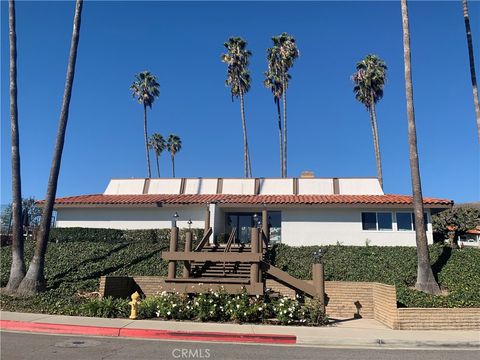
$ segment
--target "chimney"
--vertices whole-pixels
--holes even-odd
[[[313,178],[315,177],[313,171],[302,171],[300,177],[301,178]]]

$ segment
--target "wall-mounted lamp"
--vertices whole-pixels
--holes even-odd
[[[175,212],[172,217],[173,217],[172,223],[172,227],[176,227],[176,223],[178,218],[179,218],[179,216],[177,212]]]

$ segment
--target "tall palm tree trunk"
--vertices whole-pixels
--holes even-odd
[[[147,170],[147,177],[150,178],[151,178],[151,173],[150,160],[148,148],[148,140],[147,121],[147,107],[145,103],[144,104],[144,130],[145,146],[146,150]]]
[[[282,76],[283,98],[283,177],[286,178],[287,176],[287,108],[286,91],[287,93],[286,84],[286,76],[285,71]]]
[[[473,50],[472,37],[470,25],[468,7],[467,0],[463,0],[463,8],[464,18],[467,40],[469,56],[470,70],[472,86],[476,118],[477,130],[479,143],[480,141],[480,110],[478,90],[475,69],[474,55]]]
[[[280,102],[278,98],[274,101],[276,102],[278,118],[279,141],[280,157],[280,173],[281,171],[280,177],[283,177],[284,170],[283,163],[283,139],[282,130],[281,117]]]
[[[439,287],[435,280],[430,264],[429,254],[423,213],[424,213],[423,201],[420,176],[417,146],[417,140],[415,122],[411,68],[410,40],[408,10],[406,0],[401,0],[403,35],[404,59],[406,90],[408,125],[408,136],[412,187],[413,195],[413,205],[416,235],[417,255],[417,279],[415,289],[428,293],[435,294],[439,292]]]
[[[247,132],[245,116],[244,101],[244,96],[243,92],[240,92],[240,101],[241,117],[243,133],[244,151],[244,177],[247,178],[249,177],[249,164],[248,166],[249,159],[248,153]]]
[[[7,286],[7,291],[15,291],[18,287],[25,275],[24,248],[24,243],[22,227],[22,208],[20,163],[18,117],[17,98],[17,60],[16,33],[15,0],[9,0],[9,30],[10,52],[10,110],[11,132],[11,150],[12,172],[12,217],[13,221],[12,234],[12,260],[9,280]]]
[[[160,177],[160,172],[159,161],[159,157],[156,153],[156,161],[157,175],[159,179]]]
[[[83,0],[77,0],[75,10],[73,29],[67,70],[65,87],[56,140],[47,189],[46,197],[44,202],[41,223],[33,257],[26,275],[18,288],[18,292],[25,295],[37,293],[44,290],[46,286],[44,275],[45,256],[48,243],[52,214],[56,193],[67,124],[68,120],[70,102],[75,70],[77,52],[79,40]]]
[[[376,114],[375,103],[372,98],[370,112],[371,121],[372,125],[372,129],[374,141],[374,145],[376,161],[377,178],[378,178],[381,187],[383,190],[383,175],[381,159],[381,155],[379,142],[379,138],[377,121]]]
[[[251,163],[250,152],[248,142],[247,140],[247,158],[248,170],[247,168],[248,173],[248,177],[252,177],[252,172]]]
[[[174,179],[175,177],[175,166],[174,155],[171,155],[172,165],[172,175]]]

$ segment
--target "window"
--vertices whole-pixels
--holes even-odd
[[[397,230],[400,231],[412,231],[413,227],[412,222],[412,214],[410,213],[398,213],[398,211],[396,215],[397,219]]]
[[[362,226],[363,230],[377,230],[376,223],[376,213],[372,212],[365,212],[367,213],[362,213]]]
[[[400,231],[414,231],[415,229],[414,213],[405,213],[398,212],[396,213],[397,223],[397,230]],[[427,213],[424,213],[424,220],[426,228],[427,228],[428,224],[428,217]]]
[[[378,225],[378,230],[393,230],[392,221],[392,213],[391,213],[385,212],[387,213],[377,213]]]
[[[372,212],[362,212],[362,229],[369,231],[384,231],[393,230],[392,221],[392,213],[386,212],[378,212],[380,213]]]

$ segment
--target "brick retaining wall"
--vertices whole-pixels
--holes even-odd
[[[398,315],[399,329],[406,330],[435,330],[439,329],[446,330],[480,330],[480,308],[398,308]]]
[[[325,287],[327,302],[326,312],[332,318],[354,318],[359,317],[376,320],[393,329],[418,330],[480,330],[480,308],[397,308],[395,286],[378,283],[327,281]],[[146,295],[156,295],[163,281],[162,277],[155,276],[121,277],[109,276],[100,278],[100,292],[102,296],[127,297],[137,290]],[[295,291],[269,278],[266,282],[266,287],[289,297],[295,297]]]
[[[372,298],[373,302],[374,314],[373,318],[391,328],[396,329],[398,328],[398,313],[396,295],[396,290],[395,286],[378,283],[372,283]]]

